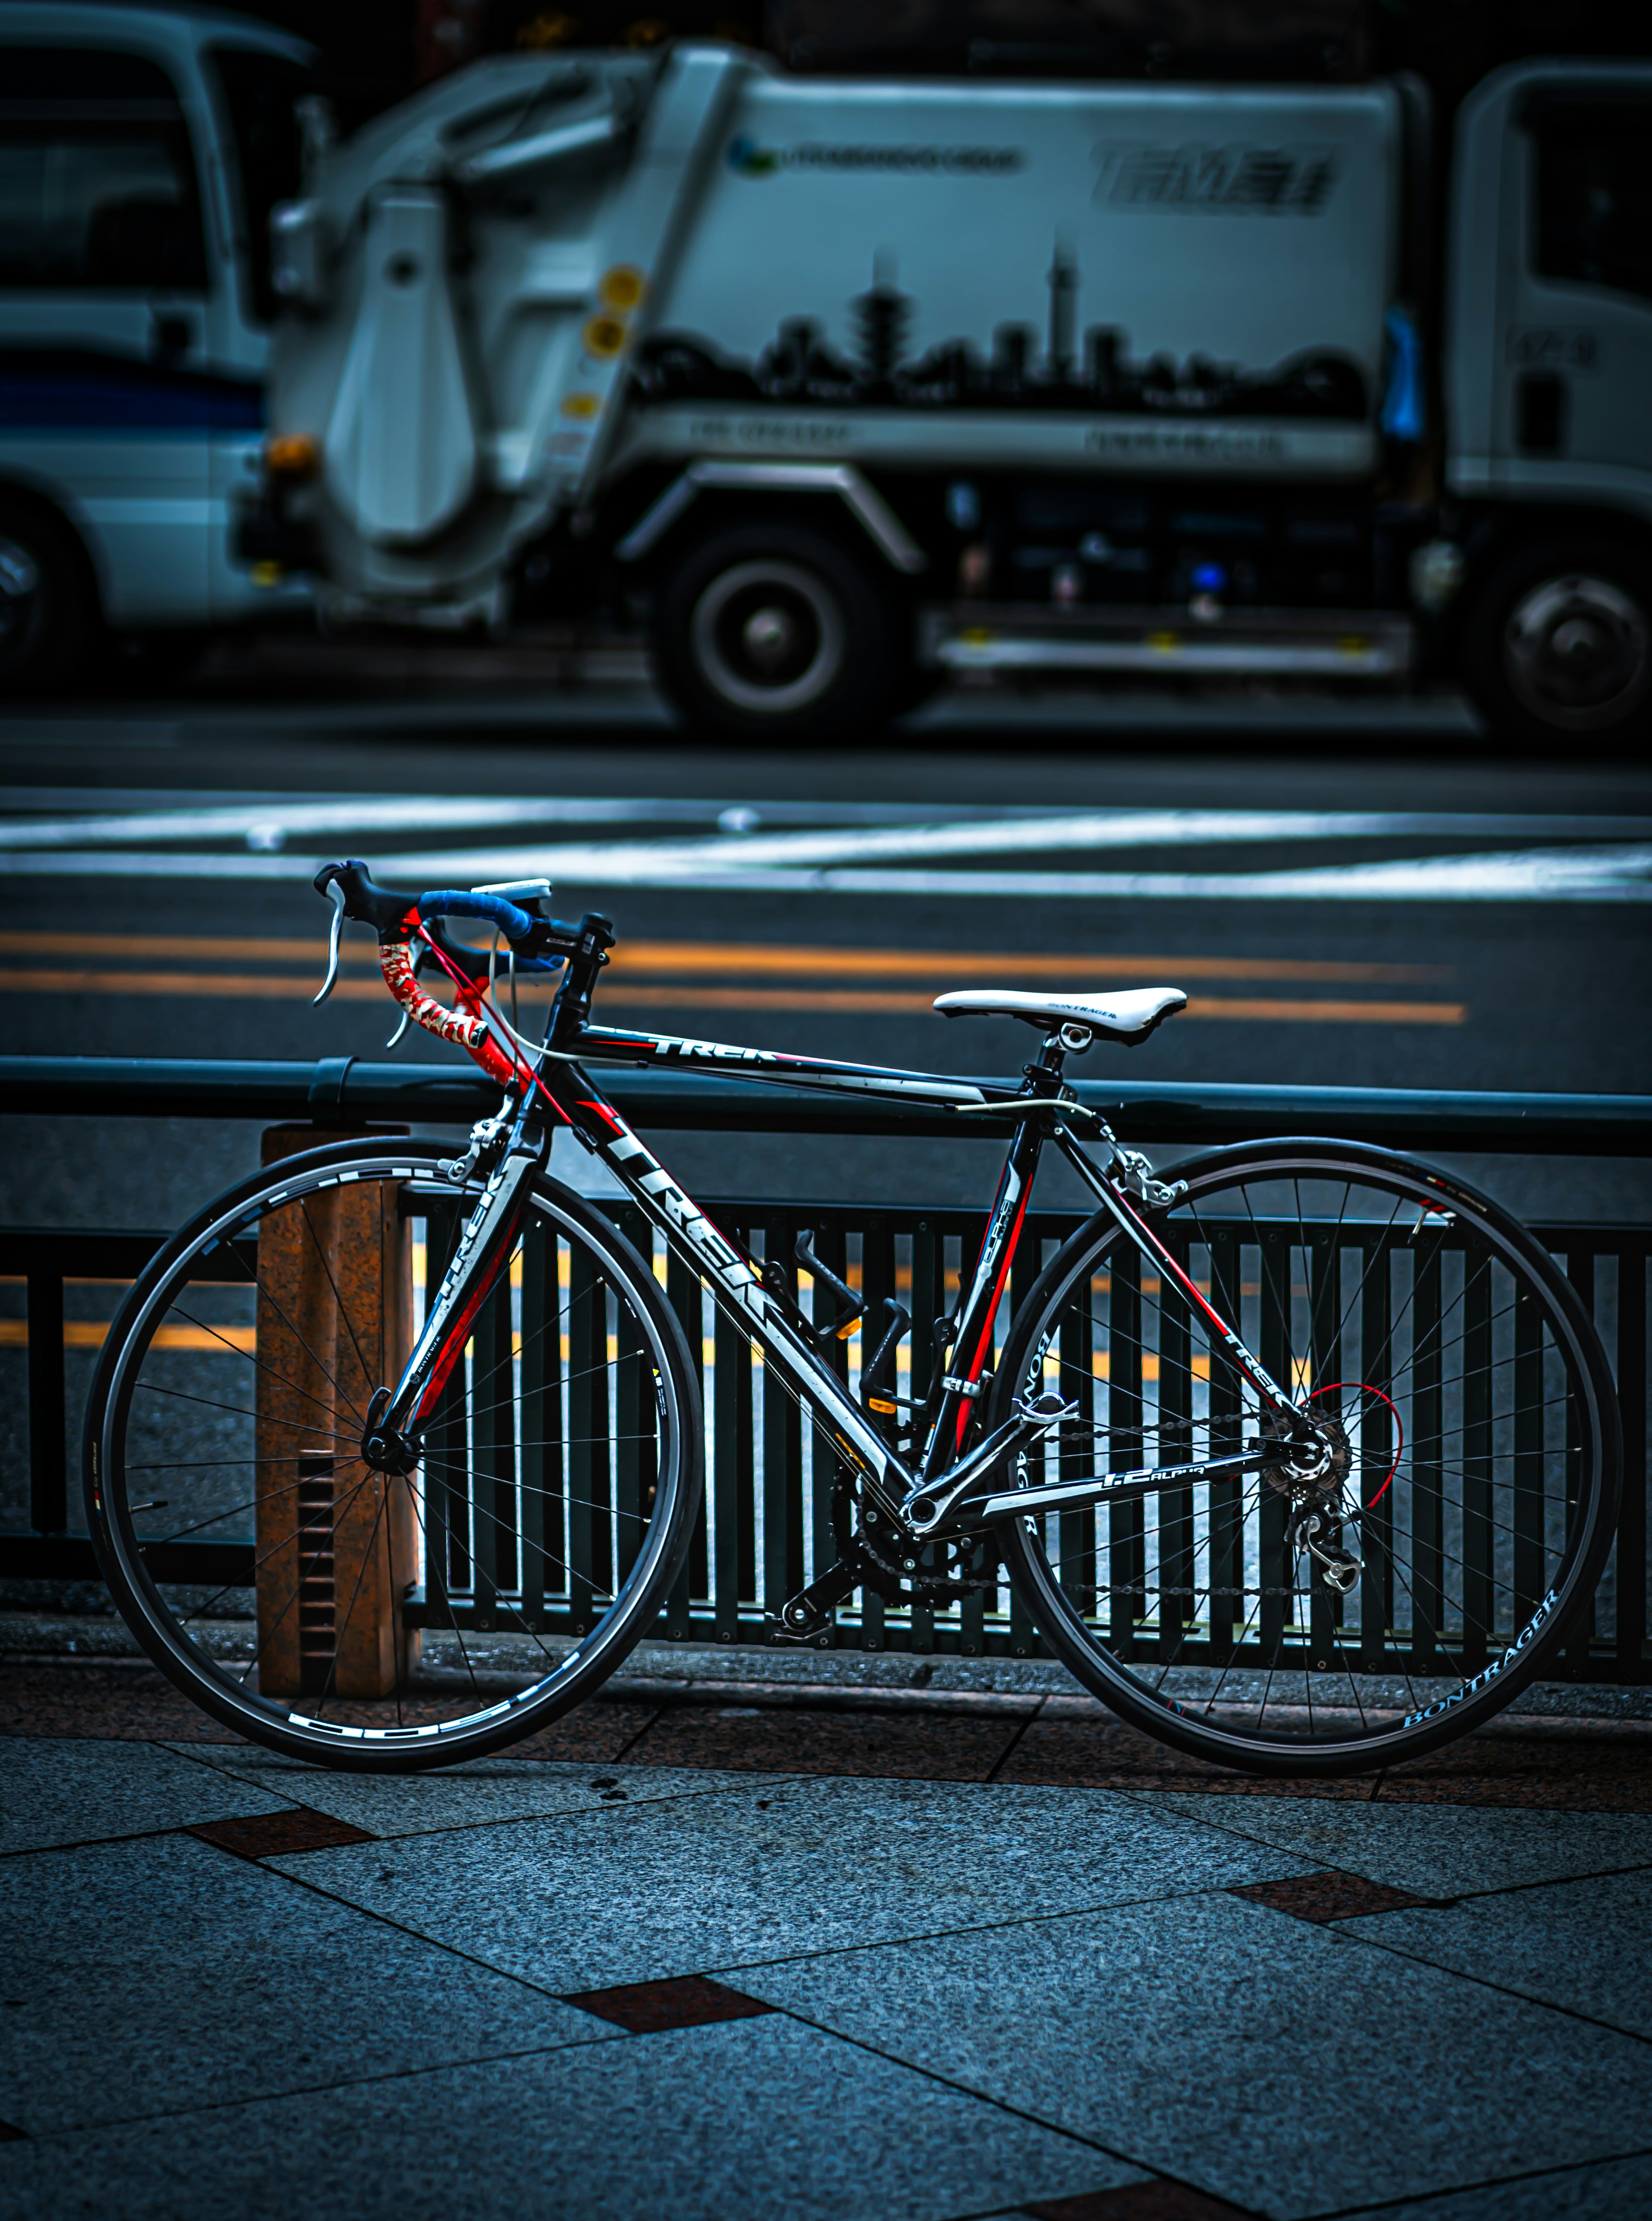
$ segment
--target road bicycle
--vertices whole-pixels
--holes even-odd
[[[491,1753],[548,1724],[588,1696],[663,1619],[689,1551],[702,1492],[701,1288],[804,1415],[817,1486],[829,1486],[835,1558],[822,1548],[795,1594],[768,1600],[772,1640],[819,1642],[857,1593],[941,1615],[1014,1592],[1055,1657],[1126,1720],[1186,1754],[1270,1774],[1327,1775],[1392,1767],[1484,1722],[1538,1673],[1596,1586],[1613,1532],[1621,1451],[1610,1372],[1583,1304],[1536,1240],[1467,1183],[1377,1147],[1294,1138],[1218,1149],[1161,1176],[1072,1091],[1064,1064],[1097,1043],[1138,1044],[1186,1004],[1180,992],[944,993],[936,1010],[1024,1020],[1040,1042],[1013,1086],[598,1026],[591,1006],[616,935],[601,916],[556,921],[547,882],[409,896],[384,889],[355,861],[326,865],[315,883],[334,904],[327,995],[347,918],[376,931],[383,979],[409,1022],[465,1048],[502,1091],[464,1148],[371,1132],[282,1159],[213,1201],[160,1251],[125,1299],[98,1361],[85,1429],[88,1518],[114,1596],[149,1656],[222,1725],[294,1756],[362,1771],[410,1771]],[[867,1305],[804,1234],[795,1255],[753,1255],[697,1207],[594,1082],[602,1064],[692,1070],[923,1105],[1008,1142],[986,1232],[948,1316],[919,1324],[887,1298],[858,1368],[847,1354]],[[1044,1150],[1065,1159],[1098,1206],[1006,1314],[1005,1292]],[[606,1166],[648,1233],[642,1248],[551,1169],[553,1142]],[[178,1581],[177,1544],[233,1544],[222,1580]],[[521,1031],[520,986],[554,985],[542,1040]],[[491,949],[454,938],[452,918],[493,928]],[[434,970],[451,983],[451,1008],[420,984]],[[515,1637],[503,1663],[478,1626]]]

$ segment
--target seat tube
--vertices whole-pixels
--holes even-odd
[[[922,1476],[925,1482],[936,1479],[961,1452],[980,1392],[981,1378],[992,1354],[994,1323],[1021,1234],[1045,1137],[1037,1118],[1023,1118],[1011,1144],[968,1292],[961,1305],[939,1415],[927,1449]]]

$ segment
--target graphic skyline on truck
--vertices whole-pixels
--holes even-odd
[[[1308,351],[1267,370],[1247,370],[1196,353],[1179,363],[1166,352],[1138,362],[1128,353],[1128,335],[1117,325],[1088,326],[1079,350],[1073,328],[1078,274],[1074,256],[1058,243],[1049,272],[1050,312],[1044,357],[1035,361],[1036,331],[1029,325],[1007,322],[996,326],[988,359],[967,338],[950,339],[910,362],[904,350],[916,300],[878,273],[871,288],[849,303],[856,344],[854,360],[833,350],[818,320],[803,316],[783,318],[775,338],[754,362],[740,361],[698,333],[665,330],[643,343],[633,368],[633,391],[640,404],[691,401],[772,401],[821,407],[1060,409],[1092,413],[1166,413],[1185,416],[1282,416],[1364,422],[1370,408],[1366,380],[1357,363],[1335,350]]]

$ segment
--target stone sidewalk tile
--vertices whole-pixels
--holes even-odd
[[[1652,1864],[1652,1816],[1536,1811],[1518,1812],[1372,1803],[1367,1792],[1363,1802],[1334,1804],[1297,1797],[1239,1801],[1227,1797],[1155,1795],[1142,1799],[1144,1808],[1157,1813],[1167,1809],[1330,1867],[1360,1874],[1421,1897],[1446,1898]]]
[[[1409,2200],[1341,2217],[1341,2221],[1640,2221],[1652,2212],[1652,2151],[1633,2156],[1485,2185],[1425,2199]]]
[[[0,1737],[0,1855],[151,1833],[228,1817],[281,1810],[294,1801],[285,1785],[260,1786],[214,1774],[155,1744],[145,1742],[95,1742],[78,1738]]]
[[[304,1880],[416,1932],[562,1994],[693,1972],[721,1972],[771,1960],[1305,1871],[1308,1862],[1106,1793],[809,1780],[750,1782],[736,1792],[308,1855],[301,1862]]]
[[[990,1778],[1021,1734],[1024,1719],[1002,1716],[977,1717],[899,1712],[795,1711],[734,1705],[723,1707],[676,1706],[660,1712],[627,1756],[652,1765],[710,1766],[728,1769],[983,1782]]]
[[[1652,2141],[1652,2047],[1374,1949],[1344,1933],[1270,1911],[1220,1893],[742,1970],[739,1986],[783,2008],[1280,2221],[1480,2181],[1493,2174],[1582,2163]]]
[[[0,2012],[0,2118],[30,2135],[332,2083],[352,2074],[392,2074],[533,2048],[615,2039],[604,2024],[505,1976],[468,1962],[190,1836],[175,1836],[22,1855],[0,1863],[0,1963],[7,1968]]]
[[[243,1749],[250,1747],[210,1717],[147,1662],[0,1660],[0,1735],[143,1739]],[[610,1765],[655,1716],[655,1705],[605,1702],[584,1705],[561,1720],[512,1746],[513,1756]],[[362,1705],[346,1708],[364,1720],[397,1718],[395,1705]],[[410,1722],[433,1716],[433,1701],[414,1700],[400,1706],[399,1716]]]
[[[1431,1965],[1459,1973],[1640,2035],[1652,2038],[1652,1871],[1643,1869],[1476,1899],[1444,1911],[1396,1911],[1349,1921],[1344,1930]]]
[[[1057,2198],[1141,2178],[1129,2163],[779,2015],[646,2036],[619,2036],[586,2048],[516,2057],[171,2117],[58,2142],[0,2147],[0,2202],[16,2221],[491,2221],[512,2212],[544,2221],[942,2221],[1017,2199]]]
[[[1382,1801],[1396,1804],[1652,1814],[1652,1739],[1630,1726],[1597,1732],[1544,1721],[1524,1735],[1495,1720],[1486,1732],[1469,1736],[1388,1773],[1381,1788]],[[1334,1803],[1368,1799],[1374,1775],[1310,1781],[1274,1779],[1218,1768],[1158,1744],[1098,1708],[1068,1710],[1069,1700],[1053,1697],[1015,1745],[997,1778],[1005,1780],[1221,1796],[1265,1802],[1280,1797]]]
[[[192,1759],[281,1793],[385,1839],[570,1811],[598,1810],[608,1805],[716,1793],[724,1788],[751,1786],[744,1776],[704,1769],[669,1769],[627,1765],[622,1769],[520,1758],[508,1753],[422,1774],[377,1776],[335,1772],[249,1745],[223,1748],[183,1745]]]

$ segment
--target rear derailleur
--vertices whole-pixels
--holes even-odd
[[[1358,1585],[1363,1562],[1342,1546],[1341,1538],[1346,1527],[1357,1524],[1359,1514],[1348,1511],[1343,1504],[1343,1487],[1353,1462],[1352,1445],[1341,1422],[1328,1414],[1298,1411],[1294,1428],[1281,1417],[1263,1420],[1262,1436],[1279,1440],[1285,1453],[1277,1465],[1264,1469],[1268,1484],[1290,1501],[1286,1537],[1286,1566],[1293,1570],[1304,1553],[1310,1558],[1318,1586],[1337,1596],[1349,1596]]]

